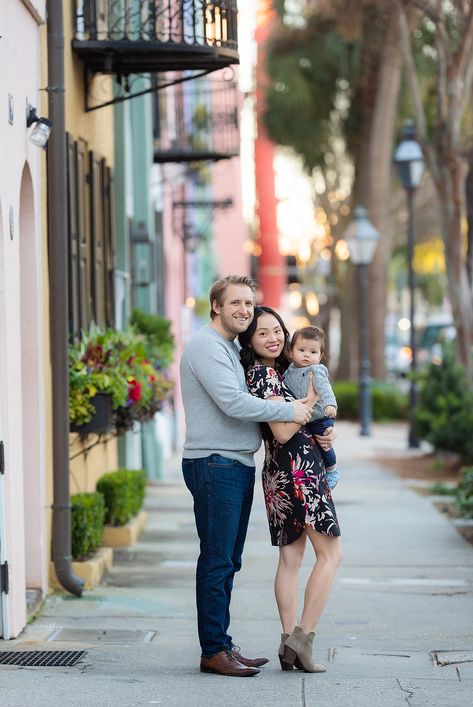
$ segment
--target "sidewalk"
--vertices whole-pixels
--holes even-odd
[[[115,552],[114,568],[104,584],[80,599],[63,594],[49,597],[41,614],[16,641],[0,643],[0,650],[87,650],[87,654],[76,667],[24,668],[0,666],[0,704],[4,707],[104,706],[158,704],[173,707],[395,707],[400,706],[471,707],[473,700],[473,549],[427,499],[376,462],[376,457],[419,455],[418,451],[406,452],[407,431],[403,425],[374,426],[371,438],[360,438],[358,425],[339,422],[337,452],[343,477],[334,494],[343,535],[344,559],[318,631],[316,658],[329,664],[326,674],[282,673],[276,656],[280,629],[272,590],[278,550],[270,545],[260,483],[257,490],[242,571],[237,575],[232,603],[232,634],[244,654],[266,655],[272,659],[256,678],[242,679],[201,674],[198,670],[199,655],[194,604],[194,568],[198,550],[190,496],[182,483],[177,460],[170,466],[166,481],[147,490],[148,525],[137,546]],[[307,550],[302,576],[309,575],[311,556]]]

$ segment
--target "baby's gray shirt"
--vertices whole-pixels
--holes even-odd
[[[335,396],[330,383],[328,371],[326,367],[322,364],[316,364],[305,367],[296,367],[292,362],[284,374],[284,382],[294,395],[298,398],[303,398],[307,396],[308,386],[308,375],[311,370],[314,375],[314,386],[319,397],[314,409],[311,421],[326,417],[325,407],[330,405],[338,408]]]

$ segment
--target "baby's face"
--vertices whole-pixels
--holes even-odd
[[[291,351],[292,360],[296,367],[305,367],[310,365],[319,364],[322,355],[321,350],[321,342],[309,339],[298,337]]]

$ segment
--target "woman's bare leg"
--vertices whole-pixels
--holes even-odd
[[[300,624],[303,631],[307,634],[314,631],[327,601],[332,586],[336,571],[342,557],[340,538],[325,535],[316,531],[311,526],[306,526],[306,532],[314,549],[317,559],[306,586],[304,598],[304,606]]]
[[[290,634],[293,630],[297,623],[297,581],[298,573],[304,554],[306,539],[305,532],[299,539],[288,545],[280,546],[279,551],[279,561],[274,584],[276,600],[282,626],[283,632]]]

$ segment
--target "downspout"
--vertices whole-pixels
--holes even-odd
[[[53,560],[58,580],[65,590],[79,596],[83,593],[84,581],[72,573],[71,563],[71,525],[69,475],[68,330],[67,187],[66,156],[63,5],[63,0],[49,0],[47,6],[49,119],[54,123],[48,143],[48,239],[49,261],[51,360],[52,370],[53,440]]]

